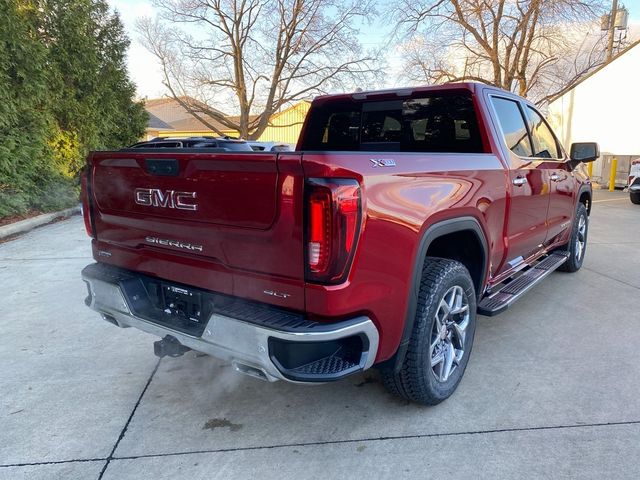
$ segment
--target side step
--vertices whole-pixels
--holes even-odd
[[[513,303],[547,276],[563,264],[568,258],[569,252],[554,252],[533,265],[527,270],[519,276],[504,285],[497,291],[482,299],[478,305],[478,313],[487,316],[494,316],[504,311]]]

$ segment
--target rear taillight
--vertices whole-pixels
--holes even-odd
[[[88,171],[90,167],[87,167],[81,174],[81,198],[82,212],[86,231],[89,236],[95,238],[92,220],[91,215],[91,204],[89,190],[90,181],[88,177]]]
[[[355,252],[361,221],[361,201],[360,188],[358,182],[352,179],[315,178],[307,180],[306,186],[306,266],[307,280],[314,282],[335,284],[344,281],[346,277]]]

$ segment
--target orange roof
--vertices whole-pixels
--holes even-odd
[[[159,118],[163,121],[173,126],[174,122],[193,117],[180,103],[173,98],[169,97],[164,97],[164,98],[145,100],[145,109],[150,113]],[[208,106],[190,97],[178,97],[182,100],[193,105],[202,105],[203,109],[211,110],[221,115],[226,115],[222,111]]]
[[[177,131],[187,132],[192,131],[200,132],[211,130],[207,125],[194,116],[175,99],[171,97],[162,97],[164,98],[150,99],[145,101],[145,107],[148,113],[164,122]],[[224,116],[231,122],[237,124],[240,120],[240,116],[228,116],[219,110],[210,107],[190,97],[178,97],[193,105],[202,105],[203,110],[205,109],[212,110]],[[205,114],[201,114],[205,121],[217,129],[224,132],[235,132],[234,129],[222,124],[219,120],[213,118]],[[270,120],[272,120],[292,109],[297,109],[302,103],[309,104],[307,101],[301,101],[279,112],[274,113]],[[256,121],[260,115],[249,115],[249,122]]]
[[[176,130],[181,131],[197,131],[210,130],[210,128],[202,122],[193,116],[191,114],[189,117],[171,122],[172,127]],[[219,130],[224,131],[232,131],[234,130],[224,125],[217,120],[208,117],[207,122]]]

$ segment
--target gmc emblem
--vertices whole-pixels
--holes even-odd
[[[135,203],[140,205],[164,208],[187,210],[195,211],[197,208],[197,203],[189,203],[189,199],[195,199],[197,195],[196,192],[183,192],[170,190],[164,191],[156,189],[139,188],[135,190]]]

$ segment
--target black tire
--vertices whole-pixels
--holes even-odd
[[[562,249],[569,252],[569,259],[559,267],[557,270],[572,273],[578,271],[582,266],[586,253],[588,232],[589,220],[585,204],[579,203],[577,207],[576,213],[569,242]],[[578,254],[579,249],[578,244],[579,239],[584,243],[579,255]],[[581,230],[581,219],[584,219],[585,224],[584,231]]]
[[[384,369],[381,373],[383,382],[388,391],[407,400],[427,405],[436,405],[451,396],[457,387],[464,373],[472,349],[476,323],[476,301],[474,284],[468,271],[460,262],[441,258],[427,257],[423,269],[413,330],[405,357],[399,372],[395,373],[392,369]],[[436,314],[443,316],[441,302],[446,301],[444,296],[453,290],[461,299],[466,295],[468,314],[459,313],[460,324],[467,321],[464,338],[461,343],[452,325],[451,333],[446,332],[446,327],[440,330],[442,335],[434,335],[440,322],[436,323]],[[439,379],[436,372],[438,365],[432,367],[432,357],[438,357],[437,352],[443,353],[446,348],[438,349],[449,339],[449,335],[454,335],[457,346],[462,346],[462,356],[444,382]],[[432,350],[432,344],[435,342],[441,342]],[[440,367],[445,368],[444,359]]]
[[[630,199],[633,204],[640,204],[640,192],[630,192]]]

